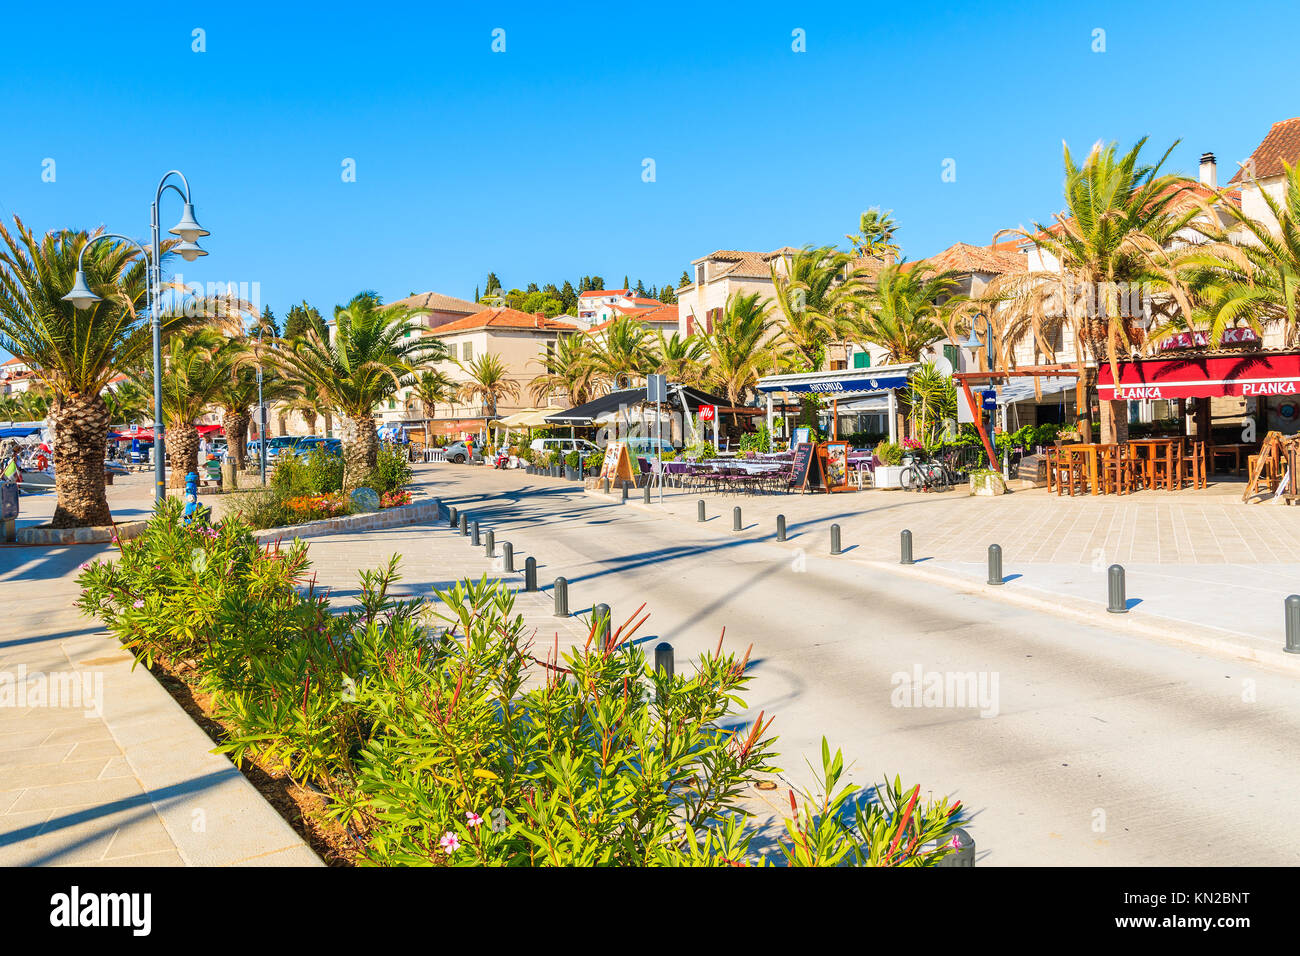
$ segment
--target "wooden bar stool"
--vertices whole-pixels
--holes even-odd
[[[1057,449],[1055,476],[1055,484],[1058,497],[1064,491],[1073,497],[1077,486],[1080,494],[1087,493],[1087,473],[1084,457],[1066,445]]]
[[[1187,453],[1181,455],[1179,461],[1179,488],[1186,482],[1190,482],[1192,487],[1199,489],[1207,487],[1207,474],[1206,441],[1193,441],[1188,443]]]

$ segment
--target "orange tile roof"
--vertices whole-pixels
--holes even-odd
[[[510,329],[548,331],[578,331],[578,327],[570,323],[546,318],[538,314],[532,314],[509,308],[490,308],[429,330],[427,334],[437,336],[450,333],[489,328],[494,329]]]
[[[614,290],[590,290],[579,294],[579,298],[611,296],[621,296],[625,295],[630,291],[627,289],[616,289]]]
[[[589,329],[588,332],[593,333],[602,331],[608,328],[616,321],[625,316],[640,322],[677,325],[679,320],[678,315],[678,309],[676,305],[661,304],[656,308],[650,309],[628,310],[624,312],[624,316],[619,316],[606,321]]]
[[[961,273],[981,273],[1002,274],[1027,272],[1027,256],[1006,247],[1006,243],[1001,244],[1002,248],[984,247],[958,242],[934,256],[921,260],[937,272],[953,271]]]
[[[412,295],[400,300],[390,303],[389,306],[399,306],[408,308],[472,314],[488,308],[483,304],[433,292],[427,292]]]
[[[1269,132],[1251,156],[1254,168],[1254,178],[1261,179],[1280,175],[1284,172],[1283,161],[1293,166],[1300,162],[1300,116],[1273,124]],[[1239,169],[1229,182],[1234,183],[1245,182],[1244,169]]]

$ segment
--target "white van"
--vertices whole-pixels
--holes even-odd
[[[554,451],[564,456],[576,449],[585,458],[588,454],[600,454],[600,449],[593,443],[585,439],[565,438],[536,438],[530,443],[530,447],[533,452],[540,454]]]

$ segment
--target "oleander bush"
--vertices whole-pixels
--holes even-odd
[[[411,481],[413,472],[406,452],[403,446],[390,443],[382,443],[378,449],[376,465],[363,484],[381,495],[401,489]]]
[[[215,528],[181,524],[179,501],[164,502],[141,536],[121,544],[117,559],[83,566],[79,607],[148,666],[183,667],[188,679],[208,695],[227,737],[218,749],[242,765],[252,762],[326,794],[329,816],[353,838],[358,865],[675,866],[763,865],[770,862],[749,847],[755,832],[740,799],[755,775],[776,771],[772,717],[742,718],[748,659],[717,647],[672,677],[655,671],[632,638],[647,618],[640,608],[621,628],[592,629],[582,646],[537,645],[514,606],[514,591],[488,579],[461,581],[429,602],[393,598],[397,556],[385,567],[361,573],[358,605],[337,609],[312,584],[305,545],[260,547],[244,523],[227,519]],[[780,861],[790,865],[931,866],[953,850],[960,805],[920,799],[920,785],[905,789],[897,779],[870,792],[842,785],[843,757],[823,743],[818,792],[791,794]]]

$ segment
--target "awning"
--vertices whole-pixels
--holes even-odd
[[[564,410],[557,407],[551,406],[542,409],[532,408],[521,410],[494,422],[493,425],[497,427],[518,428],[534,428],[546,425],[546,416],[557,414]]]
[[[617,414],[622,408],[632,408],[646,404],[646,387],[640,387],[612,392],[570,409],[545,416],[546,423],[553,424],[584,426],[594,424],[603,417],[611,413]],[[692,413],[701,405],[728,406],[726,399],[688,387],[674,384],[669,387],[668,407],[680,409],[683,402]]]
[[[1098,393],[1102,400],[1126,399],[1140,400],[1242,396],[1293,396],[1300,393],[1300,353],[1253,353],[1240,355],[1187,357],[1175,359],[1126,362],[1119,364],[1120,381],[1117,389],[1108,362],[1099,367]]]
[[[1016,377],[1003,382],[996,383],[997,405],[1001,406],[1036,399],[1034,379],[1030,377]],[[1038,378],[1041,388],[1041,393],[1045,395],[1075,391],[1077,379],[1073,377],[1060,376]]]
[[[766,376],[759,379],[756,386],[761,392],[783,392],[836,394],[847,393],[866,395],[906,387],[911,372],[916,366],[915,362],[901,365],[883,366],[873,369],[855,369],[830,372],[800,373]]]

